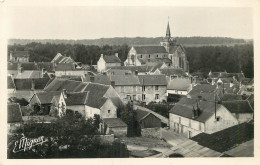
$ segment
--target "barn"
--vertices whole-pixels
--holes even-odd
[[[143,110],[137,109],[136,112],[136,116],[137,122],[138,122],[141,129],[148,128],[156,128],[161,127],[161,120],[157,117],[151,113]]]

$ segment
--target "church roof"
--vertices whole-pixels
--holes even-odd
[[[165,47],[161,46],[134,46],[135,51],[136,49],[137,54],[146,54],[161,53],[167,53]]]
[[[170,29],[169,22],[168,23],[166,33],[166,37],[171,37]]]

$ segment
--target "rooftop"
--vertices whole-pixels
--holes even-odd
[[[209,148],[219,152],[223,152],[227,151],[236,146],[240,144],[253,139],[254,137],[254,125],[247,123],[241,123],[243,124],[236,125],[215,133],[211,134],[202,133],[192,137],[192,141],[193,140],[197,142],[201,145]]]
[[[166,77],[165,75],[138,75],[139,81],[141,85],[156,85],[167,86],[167,82]]]
[[[215,112],[215,106],[214,102],[206,101],[198,101],[195,99],[183,98],[168,112],[170,113],[184,117],[190,119],[205,123]],[[197,106],[198,105],[201,111],[201,114],[193,119],[193,105],[196,110]],[[223,105],[217,104],[216,107],[217,110]]]
[[[253,111],[252,107],[251,107],[249,102],[246,100],[238,100],[234,101],[222,101],[222,103],[221,104],[225,106],[231,113],[253,113]]]
[[[167,86],[167,89],[170,90],[175,90],[184,91],[188,91],[190,87],[191,83],[191,80],[186,78],[175,78],[177,79],[170,80],[170,81]]]
[[[120,118],[104,118],[103,120],[108,126],[108,127],[112,128],[121,127],[127,127],[127,124],[123,122]]]
[[[7,122],[10,123],[22,122],[23,121],[22,118],[22,113],[20,107],[20,105],[18,104],[9,104],[7,105],[8,115]]]
[[[134,46],[132,47],[136,50],[137,54],[147,54],[162,53],[167,53],[165,47],[163,46]]]
[[[114,55],[104,55],[103,58],[104,59],[106,63],[121,63],[121,60],[119,59],[120,58]]]

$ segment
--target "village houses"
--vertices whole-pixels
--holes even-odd
[[[119,57],[118,58],[118,53],[115,53],[115,55],[105,55],[101,54],[100,58],[97,63],[97,71],[99,72],[103,72],[107,70],[109,68],[117,66],[121,66],[121,61]]]
[[[29,62],[29,59],[30,55],[28,51],[11,51],[10,54],[9,61],[14,62]]]

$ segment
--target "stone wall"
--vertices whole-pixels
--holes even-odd
[[[145,128],[141,130],[141,135],[144,137],[157,139],[161,139],[161,128],[157,127],[159,128]]]

